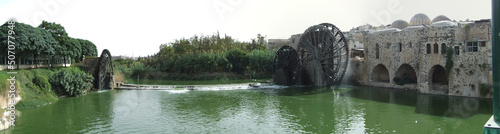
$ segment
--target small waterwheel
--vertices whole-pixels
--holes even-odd
[[[299,63],[298,55],[296,51],[292,47],[288,46],[282,46],[276,53],[273,61],[274,75],[274,82],[279,85],[292,85],[296,84],[297,80],[297,70]]]

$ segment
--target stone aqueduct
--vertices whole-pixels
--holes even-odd
[[[355,61],[350,64],[355,72],[355,80],[362,85],[416,90],[423,93],[431,93],[462,96],[481,97],[486,97],[491,96],[491,90],[480,87],[491,83],[490,66],[489,58],[491,45],[491,24],[489,20],[482,20],[464,23],[459,23],[446,20],[431,23],[430,19],[426,16],[422,14],[416,14],[417,18],[423,18],[423,20],[413,19],[409,27],[408,25],[400,27],[396,23],[406,23],[402,20],[393,23],[393,28],[363,33],[364,51],[365,56],[363,61]],[[453,62],[452,66],[446,69],[446,64],[451,61]],[[403,84],[398,84],[399,80],[404,80]],[[447,57],[447,53],[453,54]],[[447,77],[446,71],[450,72]]]

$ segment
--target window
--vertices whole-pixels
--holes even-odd
[[[478,52],[478,42],[467,42],[467,47],[466,52]]]
[[[480,47],[485,47],[486,45],[486,41],[483,41],[479,42]]]
[[[402,52],[402,45],[403,44],[399,43],[399,52]]]
[[[447,48],[445,43],[442,43],[441,46],[441,54],[446,54],[446,50]]]
[[[431,54],[431,48],[430,44],[427,44],[426,46],[427,50],[427,54]]]
[[[434,54],[438,54],[439,50],[438,44],[436,44],[438,43],[434,44]]]
[[[409,48],[412,48],[412,44],[413,43],[409,42]]]
[[[460,51],[459,46],[454,46],[455,55],[460,55]]]
[[[379,48],[380,50],[379,44],[376,44],[376,59],[379,59],[379,50],[380,52]]]

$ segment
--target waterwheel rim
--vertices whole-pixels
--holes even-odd
[[[341,31],[336,27],[332,24],[327,23],[323,23],[323,24],[312,26],[306,30],[300,39],[299,44],[298,50],[301,65],[310,60],[316,60],[321,67],[323,73],[321,74],[323,79],[326,80],[326,86],[330,86],[336,84],[340,84],[341,81],[347,69],[348,57],[348,52],[347,43]]]

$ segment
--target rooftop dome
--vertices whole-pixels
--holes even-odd
[[[411,20],[410,23],[411,26],[423,25],[427,25],[431,24],[431,20],[430,19],[427,15],[421,13],[417,13],[419,14],[414,15]]]
[[[446,21],[450,21],[452,20],[447,17],[443,15],[440,15],[436,17],[432,20],[432,24],[433,23],[446,20]]]
[[[408,22],[407,22],[403,20],[397,20],[393,22],[391,26],[393,27],[391,28],[393,28],[403,29],[409,26]]]

